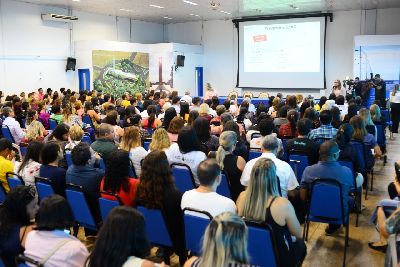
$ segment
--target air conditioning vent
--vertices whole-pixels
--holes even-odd
[[[78,20],[78,17],[72,16],[63,15],[57,14],[42,14],[42,20],[45,21],[50,21],[67,22],[74,22]]]

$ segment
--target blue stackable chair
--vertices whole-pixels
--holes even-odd
[[[72,210],[74,217],[75,221],[78,225],[92,230],[97,231],[97,226],[94,220],[89,208],[86,200],[84,194],[82,187],[77,185],[71,184],[66,184],[66,197],[69,204]]]
[[[385,150],[386,152],[386,142],[385,129],[383,125],[375,124],[376,128],[377,132],[376,131],[377,137],[377,142],[381,150],[384,154],[384,162],[383,160],[384,166],[387,162],[387,156]]]
[[[71,154],[71,151],[65,151],[65,157],[67,164],[68,168],[69,167],[73,165]]]
[[[4,187],[2,183],[0,181],[0,203],[3,203],[5,201],[7,193],[6,192]]]
[[[93,123],[92,120],[89,115],[82,115],[82,122],[88,125],[89,125],[94,129]]]
[[[6,179],[8,183],[10,189],[12,189],[18,186],[25,185],[25,183],[20,175],[17,174],[12,172],[7,172],[6,175]]]
[[[299,154],[293,154],[289,152],[289,163],[295,173],[296,176],[299,183],[301,182],[303,171],[304,173],[305,168],[309,165],[308,160],[308,156]]]
[[[1,127],[3,137],[7,139],[13,143],[15,143],[15,141],[8,126],[4,125],[2,125],[2,129]]]
[[[248,228],[248,250],[251,260],[251,264],[257,266],[266,266],[270,267],[279,266],[278,257],[278,252],[276,243],[273,236],[272,229],[267,223],[251,221],[251,220],[244,219]]]
[[[392,123],[391,118],[389,110],[385,109],[381,109],[381,112],[385,120],[385,121],[389,128],[390,134],[390,138],[393,138],[393,133],[392,129],[393,121]]]
[[[39,200],[43,200],[45,198],[55,194],[51,181],[47,178],[41,177],[35,177],[35,182],[36,188],[39,198]]]
[[[368,177],[367,158],[367,154],[365,146],[363,142],[353,140],[348,143],[355,148],[359,157],[358,157],[360,160],[359,164],[361,172],[364,178],[365,190],[365,200],[367,200],[368,192]],[[373,175],[371,175],[371,179],[373,179]]]
[[[27,151],[27,147],[25,146],[20,146],[20,148],[21,156],[24,157],[25,156]]]
[[[249,160],[251,160],[259,157],[263,154],[262,153],[261,151],[250,150],[249,153]]]
[[[86,143],[88,143],[90,146],[92,143],[92,141],[89,135],[85,134],[84,135],[82,138],[81,142]]]
[[[99,168],[103,170],[105,170],[106,169],[104,160],[105,159],[101,158],[99,160]]]
[[[49,119],[49,130],[54,130],[57,126],[57,121],[53,119]]]
[[[152,140],[151,138],[145,138],[143,141],[143,147],[147,152],[149,149],[149,147]]]
[[[226,174],[225,173],[221,173],[221,182],[217,188],[216,192],[219,194],[228,198],[231,198],[230,184]]]
[[[137,210],[142,213],[145,219],[145,227],[146,235],[148,239],[153,245],[165,247],[172,247],[172,242],[163,217],[161,210],[155,209],[149,209],[142,206],[137,206]]]
[[[114,200],[111,200],[107,198],[101,197],[99,199],[99,203],[100,211],[103,223],[105,221],[107,216],[111,211],[112,209],[121,205],[122,205],[121,199],[120,199],[118,195],[109,192],[103,191],[102,190],[101,194],[110,196],[114,198]]]
[[[349,236],[349,214],[344,214],[344,205],[348,205],[348,203],[343,203],[343,195],[341,183],[334,179],[317,178],[311,183],[310,201],[304,225],[303,235],[306,241],[308,240],[309,225],[310,221],[321,223],[336,224],[344,225],[346,229],[345,232],[345,242],[344,249],[343,266],[345,266],[347,249]]]
[[[136,171],[132,162],[130,162],[129,175],[129,177],[134,178],[138,178]]]
[[[195,255],[200,255],[202,244],[202,238],[208,225],[213,218],[208,212],[204,211],[197,210],[192,208],[183,208],[184,215],[185,235],[185,239],[186,249]],[[201,217],[193,214],[198,213],[198,215],[204,215]],[[186,213],[190,210],[190,214]]]
[[[155,129],[151,128],[145,128],[148,132],[150,136],[151,138]]]
[[[175,183],[178,190],[182,192],[182,193],[193,189],[196,188],[195,180],[194,179],[193,175],[189,166],[185,164],[176,163],[172,163],[171,166],[172,172],[175,179]]]

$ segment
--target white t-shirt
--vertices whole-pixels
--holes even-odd
[[[22,162],[16,162],[14,166],[14,172],[21,176],[22,176],[26,186],[27,185],[35,186],[35,176],[39,176],[41,164],[30,159],[28,162],[20,172],[18,172]]]
[[[199,185],[199,182],[197,176],[197,170],[199,163],[207,158],[204,152],[200,151],[194,151],[183,154],[180,150],[178,144],[174,143],[165,151],[169,162],[170,164],[175,163],[181,163],[185,164],[189,166],[193,174],[194,179],[197,185]]]
[[[184,95],[183,97],[182,95],[181,101],[185,101],[186,102],[190,105],[192,105],[192,98],[188,95]]]
[[[191,189],[193,190],[187,191],[183,194],[181,202],[181,206],[182,210],[185,208],[193,208],[202,211],[206,211],[214,217],[224,212],[230,212],[236,214],[236,206],[234,202],[230,199],[226,197],[220,195],[215,192],[206,192],[208,193],[199,192],[195,189]],[[206,218],[208,218],[207,216],[194,212],[188,212],[186,213]]]
[[[123,264],[122,267],[141,267],[143,263],[145,260],[142,259],[134,256],[130,256]]]
[[[282,197],[287,198],[287,191],[293,190],[299,186],[298,182],[294,173],[292,169],[289,164],[279,159],[272,153],[263,153],[260,157],[250,160],[246,165],[242,173],[241,180],[240,179],[242,186],[248,186],[252,169],[256,162],[261,158],[269,158],[275,163],[276,167],[276,175],[279,177],[280,185],[282,193]]]
[[[54,249],[68,239],[68,242],[59,247],[55,253],[46,261],[45,266],[48,267],[81,267],[85,265],[85,261],[89,254],[85,246],[76,238],[60,230],[48,231],[38,231],[34,230],[27,234],[24,254],[29,257],[35,260],[40,261],[46,257]]]
[[[141,171],[141,161],[146,157],[148,153],[142,146],[131,149],[129,152],[129,157],[134,167],[137,177],[133,177],[133,178],[137,178],[140,177]]]

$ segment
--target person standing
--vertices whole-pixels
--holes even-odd
[[[399,84],[395,84],[395,85],[391,93],[390,98],[391,118],[393,123],[392,130],[393,133],[398,133],[399,124],[400,116],[400,93]]]
[[[374,78],[375,96],[375,100],[377,100],[379,101],[379,105],[382,109],[382,107],[386,107],[386,84],[382,78],[381,80],[380,74],[376,74]]]

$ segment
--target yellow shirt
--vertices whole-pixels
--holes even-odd
[[[7,193],[10,189],[8,183],[6,179],[6,173],[8,172],[12,172],[14,171],[14,167],[13,163],[9,160],[5,159],[4,157],[0,156],[0,181],[3,185]]]
[[[126,108],[131,105],[130,101],[126,100],[122,100],[121,105],[125,107]]]

